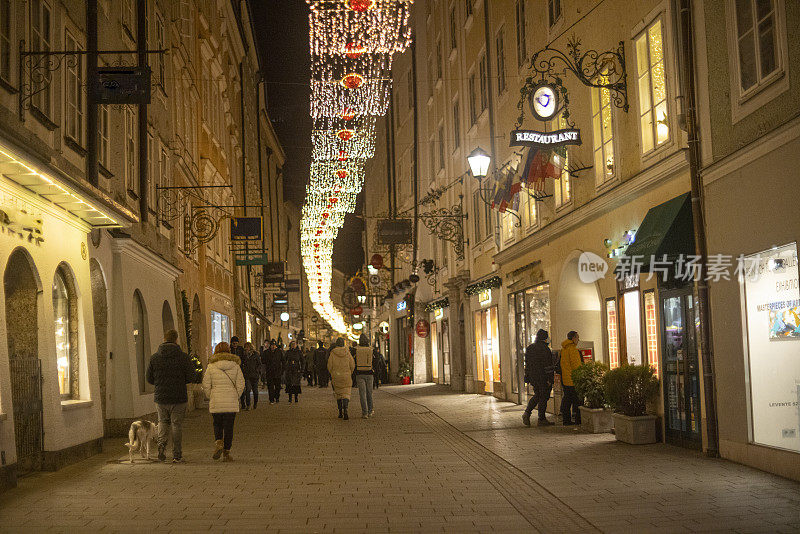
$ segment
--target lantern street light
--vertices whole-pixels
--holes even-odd
[[[479,180],[486,177],[491,159],[490,157],[482,148],[478,147],[471,152],[467,158],[473,176]]]
[[[284,311],[284,312],[281,313],[280,316],[281,321],[286,322],[288,321],[290,317],[289,313]]]

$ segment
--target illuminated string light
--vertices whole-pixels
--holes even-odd
[[[341,161],[373,158],[375,150],[375,127],[376,123],[374,117],[358,117],[348,121],[338,118],[327,118],[315,120],[312,132],[312,141],[313,145],[312,158],[316,160],[332,160]]]
[[[368,52],[385,53],[404,52],[411,43],[411,28],[409,24],[410,8],[414,0],[324,0],[306,0],[310,7],[309,25],[310,29],[310,49],[312,55],[335,54],[345,54],[361,48]]]

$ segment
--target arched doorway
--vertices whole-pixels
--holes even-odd
[[[93,308],[93,317],[95,329],[96,347],[101,406],[103,416],[104,430],[106,426],[107,380],[108,320],[107,286],[101,266],[93,257],[90,261],[90,273]]]
[[[149,327],[146,309],[141,293],[136,289],[133,296],[132,310],[134,347],[137,366],[139,389],[140,393],[147,393],[153,391],[152,385],[148,384],[146,380],[146,371],[149,360],[150,353],[149,348]]]
[[[584,283],[579,276],[579,259],[581,252],[577,251],[572,253],[563,266],[557,292],[557,298],[554,310],[556,331],[552,332],[553,348],[557,350],[569,331],[574,330],[579,333],[582,344],[593,343],[595,360],[602,361],[604,339],[602,323],[602,303],[597,283]]]
[[[165,300],[162,306],[162,320],[163,332],[165,333],[170,330],[175,330],[175,325],[174,320],[171,308],[169,302]]]
[[[43,425],[41,371],[41,362],[39,358],[38,334],[39,298],[41,285],[31,257],[24,249],[18,248],[10,256],[4,274],[5,312],[13,410],[18,473],[23,474],[41,468],[43,444]]]

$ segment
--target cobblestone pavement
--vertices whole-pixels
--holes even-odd
[[[40,473],[20,480],[19,487],[0,495],[0,532],[188,531],[353,532],[682,532],[687,531],[800,532],[800,484],[731,463],[664,445],[635,447],[618,443],[609,435],[590,435],[562,427],[526,428],[520,424],[521,407],[485,396],[451,393],[441,386],[389,386],[375,392],[376,418],[362,421],[355,389],[351,406],[351,421],[338,421],[331,391],[305,387],[299,405],[260,403],[258,409],[237,416],[232,463],[213,462],[210,457],[212,441],[210,416],[202,410],[190,413],[184,425],[184,464],[128,463],[123,438],[106,440],[104,453],[55,473]]]

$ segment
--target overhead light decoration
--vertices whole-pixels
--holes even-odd
[[[310,114],[314,118],[312,161],[300,228],[300,251],[309,288],[309,297],[316,312],[338,333],[353,335],[342,313],[331,301],[332,256],[335,240],[347,214],[353,212],[364,181],[364,161],[375,155],[375,117],[386,114],[390,98],[392,54],[405,51],[410,44],[411,32],[409,21],[412,0],[306,0],[309,5],[310,52],[312,57]]]

